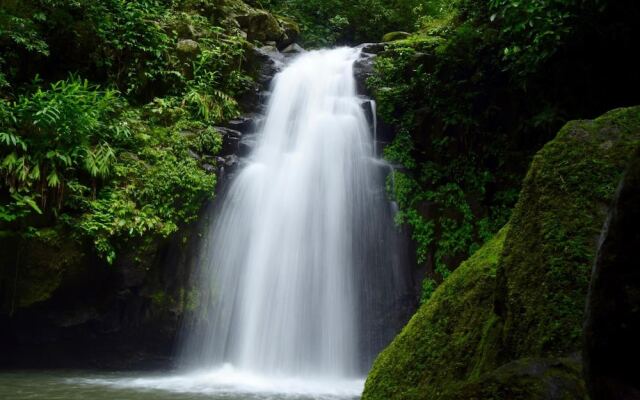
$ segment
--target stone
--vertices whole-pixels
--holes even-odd
[[[226,123],[226,127],[233,130],[240,132],[243,134],[251,133],[255,128],[256,123],[256,119],[259,118],[257,115],[249,114],[250,115],[245,115],[238,118],[230,121]]]
[[[236,16],[236,19],[240,25],[241,29],[247,33],[247,39],[250,41],[256,41],[263,42],[270,41],[279,42],[285,34],[284,30],[280,25],[277,19],[271,14],[263,10],[252,9],[251,11],[244,15],[240,15]]]
[[[300,35],[301,31],[299,26],[294,20],[284,17],[279,17],[278,19],[281,26],[284,31],[284,35],[283,36],[277,45],[279,49],[287,48],[287,47],[296,42]]]
[[[198,54],[200,50],[199,44],[195,41],[191,39],[183,39],[178,42],[176,47],[179,53],[183,55],[192,56]]]
[[[587,303],[587,318],[585,326],[584,368],[591,399],[600,400],[640,399],[640,369],[636,366],[640,355],[640,273],[638,258],[640,245],[640,151],[637,152],[618,189],[616,199],[611,208],[600,239],[600,243],[592,274],[592,278]]]
[[[299,45],[295,43],[293,43],[288,46],[282,50],[282,53],[287,54],[297,54],[304,53],[307,51]]]
[[[373,97],[371,92],[367,85],[367,81],[369,77],[373,76],[374,72],[374,68],[375,56],[371,54],[362,53],[360,58],[356,60],[353,66],[354,75],[356,82],[356,89],[358,94],[367,96],[368,97]]]
[[[221,153],[223,155],[228,155],[237,154],[239,149],[239,144],[243,134],[239,131],[225,127],[213,127],[222,136],[223,142]]]
[[[590,271],[597,249],[597,235],[608,216],[603,206],[615,199],[615,188],[633,156],[640,138],[640,106],[613,110],[594,120],[569,122],[534,157],[509,223],[505,228],[461,265],[440,285],[403,330],[376,360],[366,381],[363,400],[412,399],[506,399],[535,400],[563,398],[586,399],[587,394],[580,369],[579,353],[582,347],[584,317]],[[601,321],[599,330],[594,328],[596,346],[585,358],[599,356],[586,364],[602,366],[586,375],[612,379],[600,380],[600,387],[609,386],[611,391],[619,390],[633,399],[637,389],[637,334],[625,334],[636,330],[637,317],[627,311],[638,310],[638,277],[628,272],[638,265],[636,257],[617,259],[629,267],[617,278],[605,285],[598,315]],[[636,200],[624,209],[638,211]],[[619,362],[617,355],[626,351],[628,357]],[[620,342],[620,346],[606,340],[610,335]],[[637,234],[637,222],[627,235]],[[596,399],[614,399],[609,393]],[[634,183],[629,186],[637,189],[640,184]],[[624,218],[632,220],[628,210]],[[614,313],[609,306],[615,302]]]
[[[386,34],[382,37],[382,42],[390,42],[404,39],[408,38],[411,34],[407,32],[390,32]]]
[[[356,47],[361,49],[363,53],[372,54],[378,54],[384,51],[387,44],[383,43],[365,43],[358,46]]]

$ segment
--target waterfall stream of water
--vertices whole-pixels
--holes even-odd
[[[373,132],[356,91],[353,67],[360,50],[340,48],[310,52],[298,57],[276,76],[264,123],[259,132],[257,145],[218,202],[217,213],[207,235],[195,277],[198,287],[198,308],[185,328],[186,338],[183,348],[183,360],[189,369],[214,370],[223,366],[254,376],[323,380],[357,379],[365,373],[375,355],[397,330],[388,315],[408,287],[396,247],[397,233],[393,226],[391,208],[385,193],[385,177],[389,168],[375,158]]]

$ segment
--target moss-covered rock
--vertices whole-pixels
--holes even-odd
[[[449,383],[464,379],[472,373],[479,357],[475,350],[480,348],[484,330],[491,324],[496,271],[503,244],[509,228],[505,227],[499,234],[460,266],[421,308],[388,348],[384,350],[378,358],[368,378],[363,399],[408,399],[437,398]]]
[[[404,39],[408,38],[411,34],[407,32],[389,32],[382,37],[382,42],[390,42]]]
[[[247,13],[237,16],[236,19],[243,31],[247,32],[247,39],[250,41],[269,42],[267,41],[279,42],[282,40],[285,34],[284,30],[280,25],[276,17],[266,11],[262,10],[250,9]]]
[[[284,35],[279,44],[279,46],[281,49],[290,45],[296,42],[299,37],[301,33],[301,29],[298,23],[288,17],[278,16],[278,21],[284,32]]]
[[[580,351],[584,308],[591,265],[595,254],[598,236],[617,185],[634,150],[640,142],[640,107],[613,110],[594,121],[571,121],[534,158],[509,225],[456,270],[439,288],[394,341],[377,359],[367,381],[363,399],[509,399],[586,398],[579,368],[564,358]]]
[[[640,107],[612,111],[593,121],[573,121],[564,126],[555,139],[546,145],[534,158],[511,219],[512,228],[505,242],[505,249],[499,268],[498,311],[503,314],[505,321],[502,359],[506,361],[524,357],[544,357],[561,355],[580,350],[584,309],[590,275],[600,233],[618,184],[634,150],[640,142]]]

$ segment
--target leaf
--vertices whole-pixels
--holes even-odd
[[[49,187],[59,187],[61,183],[61,182],[57,173],[55,170],[52,170],[47,177],[47,182]]]

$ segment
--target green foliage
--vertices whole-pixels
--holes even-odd
[[[357,0],[348,2],[337,0],[272,0],[261,2],[264,6],[294,18],[300,23],[305,44],[314,47],[329,46],[341,43],[378,42],[384,34],[390,31],[407,30],[413,30],[419,16],[428,9],[432,11],[431,4],[440,2],[429,2],[422,0],[395,0],[391,1],[373,0]]]
[[[165,54],[172,44],[171,37],[163,30],[162,21],[168,9],[157,0],[143,0],[134,2],[123,0],[98,1],[80,2],[79,7],[85,14],[99,41],[97,46],[92,56],[97,67],[107,69],[110,80],[127,93],[137,93],[145,82],[158,80],[164,72]]]
[[[27,0],[3,2],[0,11],[0,172],[0,226],[19,235],[42,225],[73,235],[74,242],[92,242],[96,252],[111,263],[123,252],[146,246],[155,238],[166,237],[194,219],[205,201],[213,196],[217,177],[201,167],[205,164],[216,166],[215,155],[222,149],[222,137],[210,126],[240,115],[240,107],[236,99],[253,88],[254,82],[244,69],[245,55],[249,45],[234,26],[216,24],[223,19],[226,5],[208,2],[192,3],[181,1],[147,0],[141,1]],[[183,51],[182,43],[188,43],[193,51]]]
[[[621,76],[607,60],[574,59],[577,49],[589,51],[583,41],[593,37],[590,26],[604,25],[599,34],[607,33],[611,38],[608,42],[597,36],[596,48],[608,47],[628,35],[633,18],[625,16],[627,25],[619,21],[622,13],[639,8],[608,4],[598,0],[546,1],[493,0],[488,2],[462,0],[433,8],[419,21],[420,31],[409,38],[389,43],[376,60],[376,74],[368,82],[375,95],[381,117],[389,124],[398,128],[394,142],[385,150],[385,157],[400,168],[404,177],[395,181],[395,197],[400,207],[398,221],[411,227],[417,244],[418,260],[434,273],[429,277],[439,282],[463,259],[474,251],[506,222],[532,152],[549,139],[569,114],[579,117],[594,111],[588,106],[575,100],[584,88],[593,86],[583,98],[597,98],[595,110],[603,111],[602,105],[608,102],[600,95],[638,80],[630,67],[619,84],[584,85],[584,79],[572,78],[583,71],[585,76]],[[634,46],[631,42],[621,42],[620,46]],[[613,98],[612,105],[621,104],[620,100]]]
[[[452,67],[468,63],[468,55],[464,54],[451,43],[437,36],[415,37],[388,45],[386,51],[376,61],[376,75],[370,79],[369,85],[375,92],[380,114],[387,122],[399,127],[395,139],[384,151],[385,158],[402,169],[393,173],[387,187],[400,209],[395,221],[410,226],[416,246],[418,262],[429,266],[433,273],[425,284],[424,298],[428,297],[433,284],[446,278],[459,261],[470,255],[508,221],[510,207],[515,203],[515,196],[505,196],[510,187],[493,189],[498,181],[504,181],[506,174],[495,170],[493,160],[504,151],[499,140],[479,153],[474,142],[482,143],[476,127],[481,120],[469,118],[473,113],[465,104],[464,97],[458,96],[469,83],[459,79],[453,86]],[[483,208],[472,208],[472,203],[489,203]],[[431,126],[427,128],[425,122],[426,118],[432,118],[429,122]],[[474,40],[475,34],[463,41]],[[463,28],[461,35],[468,35]]]
[[[505,43],[503,51],[505,60],[509,68],[522,77],[538,71],[570,38],[575,32],[581,14],[600,13],[607,7],[607,2],[603,0],[544,0],[530,1],[508,0],[490,0],[490,9],[492,13],[490,19],[501,25],[501,36]]]
[[[73,193],[75,185],[91,182],[95,186],[97,180],[106,178],[110,175],[116,156],[112,146],[125,139],[129,131],[118,128],[111,120],[118,103],[117,93],[113,91],[101,91],[97,88],[89,86],[88,82],[72,77],[67,80],[52,84],[48,90],[37,89],[33,94],[19,96],[15,102],[1,101],[0,108],[2,119],[0,138],[2,145],[0,152],[0,169],[9,193],[13,195],[14,201],[7,206],[18,211],[26,196],[39,202],[41,209],[53,202],[53,207],[59,211],[66,193]],[[25,203],[35,211],[41,211],[32,203]],[[24,196],[20,200],[15,195]]]

